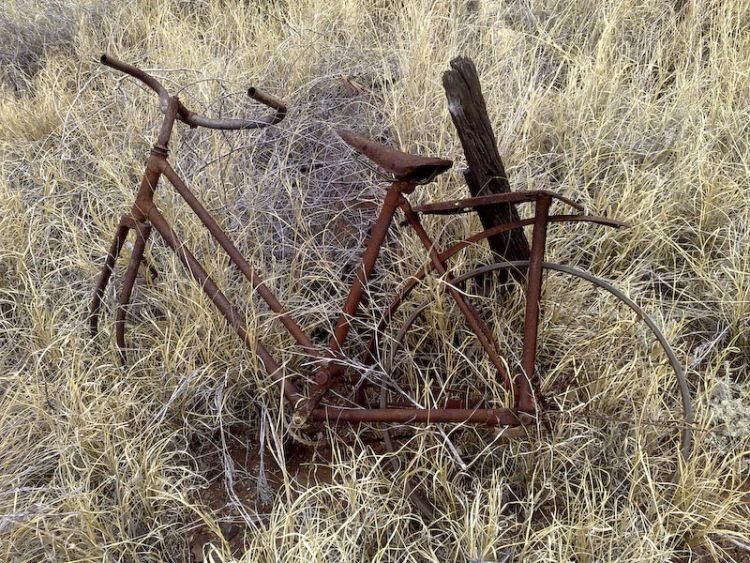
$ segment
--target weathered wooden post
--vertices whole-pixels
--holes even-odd
[[[468,169],[463,173],[472,196],[487,195],[511,191],[505,170],[497,148],[496,139],[489,119],[476,68],[472,60],[465,57],[457,57],[450,62],[451,69],[443,74],[442,80],[448,101],[449,112],[460,139],[467,161]],[[528,260],[530,253],[529,245],[521,227],[495,236],[488,239],[490,247],[497,257],[504,260]],[[519,216],[513,204],[498,204],[478,209],[478,214],[485,229],[504,223],[518,220]],[[503,271],[502,282],[507,278],[507,271]]]

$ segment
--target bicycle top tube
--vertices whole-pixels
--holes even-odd
[[[214,129],[229,130],[252,129],[261,128],[276,124],[283,120],[286,115],[287,109],[285,103],[271,95],[260,92],[255,87],[250,87],[247,92],[249,97],[271,108],[276,110],[275,114],[257,119],[218,119],[210,118],[191,112],[178,100],[177,119],[192,127],[204,127]],[[101,63],[131,76],[141,81],[152,90],[159,95],[161,112],[166,113],[170,96],[165,88],[155,77],[136,67],[118,60],[104,53],[100,58]]]

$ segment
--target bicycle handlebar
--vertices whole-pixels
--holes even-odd
[[[274,96],[260,92],[254,87],[250,87],[247,92],[249,97],[271,108],[276,110],[275,114],[259,119],[248,120],[244,119],[220,119],[210,118],[191,112],[178,100],[178,109],[177,118],[191,127],[204,127],[214,129],[228,130],[251,129],[261,128],[276,124],[283,120],[287,112],[287,108],[284,102]],[[157,79],[144,71],[110,56],[103,54],[100,59],[101,63],[131,76],[141,81],[159,96],[161,112],[166,113],[170,96],[167,91]]]

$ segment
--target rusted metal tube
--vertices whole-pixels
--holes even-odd
[[[535,211],[531,250],[529,260],[530,264],[527,275],[526,307],[525,314],[522,359],[522,368],[523,372],[519,377],[518,394],[516,398],[516,407],[526,412],[535,412],[536,406],[532,389],[538,386],[534,385],[539,315],[539,304],[542,287],[542,270],[544,259],[549,208],[551,204],[551,198],[547,195],[540,195],[537,201]]]
[[[354,281],[350,290],[335,328],[334,334],[328,346],[334,354],[339,351],[347,336],[351,325],[351,321],[356,313],[363,296],[366,283],[373,271],[381,248],[396,210],[399,206],[402,191],[412,184],[397,181],[393,183],[386,193],[386,197],[377,220],[373,228]]]
[[[271,291],[265,286],[264,282],[254,271],[248,262],[197,198],[168,163],[164,165],[163,173],[194,212],[234,263],[259,295],[269,306],[272,311],[278,315],[279,320],[306,352],[314,358],[320,358],[321,354],[312,342],[299,326],[291,317]]]
[[[89,323],[92,337],[96,336],[98,329],[99,312],[101,305],[103,295],[114,271],[115,264],[121,250],[128,236],[129,228],[121,221],[117,228],[115,236],[111,244],[97,283],[90,307]]]
[[[156,207],[152,207],[149,213],[149,219],[168,245],[175,253],[179,259],[201,286],[205,294],[209,297],[249,349],[257,354],[267,372],[280,387],[286,399],[294,405],[303,399],[292,382],[284,377],[282,368],[259,340],[251,340],[241,315],[230,303],[208,274],[200,263],[180,240]]]
[[[209,118],[189,111],[182,103],[178,103],[178,119],[192,127],[200,127],[225,130],[233,130],[263,128],[277,123],[284,119],[287,111],[285,103],[277,98],[260,92],[256,88],[250,87],[247,94],[253,99],[276,110],[275,115],[254,119],[221,119]],[[164,87],[156,78],[142,70],[103,53],[100,59],[101,63],[136,78],[158,94],[162,112],[166,114],[170,99],[176,99],[176,97],[171,98]]]
[[[330,356],[335,356],[340,350],[349,332],[352,319],[356,316],[359,305],[362,300],[367,281],[373,271],[381,248],[401,198],[401,192],[412,187],[412,183],[396,181],[389,187],[382,207],[375,224],[371,230],[371,235],[364,252],[354,280],[339,317],[332,337],[329,343]],[[297,415],[300,420],[306,420],[317,406],[330,387],[334,385],[344,370],[333,362],[316,371],[314,382],[306,400],[298,407]]]
[[[154,193],[157,187],[161,175],[161,171],[166,161],[165,157],[157,153],[155,145],[147,161],[146,168],[133,205],[130,212],[130,219],[135,223],[142,223],[146,221],[150,208],[154,206],[153,199]]]
[[[528,226],[534,224],[534,217],[530,218],[503,224],[491,228],[471,236],[466,239],[455,244],[444,251],[441,255],[442,259],[447,259],[451,257],[461,250],[474,243],[500,233],[508,231],[518,227]],[[602,217],[588,215],[576,214],[574,215],[554,215],[548,216],[548,223],[577,222],[587,222],[613,228],[621,228],[629,226],[624,223]]]
[[[311,414],[311,419],[333,423],[352,423],[363,422],[376,423],[380,422],[401,423],[462,423],[485,424],[491,426],[518,426],[531,423],[534,418],[525,413],[506,408],[490,409],[435,409],[387,408],[365,409],[351,409],[329,406],[313,410]]]
[[[157,79],[144,71],[127,63],[122,62],[117,59],[106,54],[102,54],[100,58],[100,62],[105,65],[120,71],[133,77],[141,81],[158,95],[160,100],[160,106],[163,112],[166,112],[169,98],[169,96],[166,90]]]
[[[519,203],[534,202],[543,196],[558,200],[580,211],[584,210],[583,206],[568,198],[557,194],[549,190],[528,190],[502,193],[463,199],[459,199],[427,204],[415,207],[414,212],[429,214],[457,214],[472,211],[480,207],[502,203]]]
[[[419,270],[410,276],[407,282],[399,289],[395,298],[384,312],[381,320],[374,332],[375,336],[369,340],[365,352],[362,357],[362,362],[366,365],[371,365],[375,360],[374,350],[379,336],[390,321],[392,315],[418,284],[423,279],[435,268],[434,264],[431,260]],[[517,228],[533,224],[535,218],[529,218],[497,226],[474,235],[449,247],[440,254],[441,259],[444,263],[460,251],[473,244],[488,237]],[[575,222],[589,222],[615,228],[624,227],[623,223],[597,216],[577,215],[553,215],[548,217],[548,223]]]
[[[120,359],[122,366],[126,365],[126,356],[125,325],[127,318],[127,309],[138,272],[143,256],[147,239],[150,233],[150,226],[146,224],[138,224],[134,230],[136,231],[136,238],[130,261],[124,277],[118,301],[115,322],[115,330],[116,340]]]
[[[270,118],[266,118],[266,125],[273,125],[277,124],[283,120],[287,113],[287,106],[282,100],[271,95],[260,91],[254,87],[250,87],[247,91],[248,96],[261,103],[276,110],[276,114]]]
[[[177,96],[168,98],[167,107],[165,113],[165,117],[162,123],[154,149],[158,154],[166,159],[168,152],[168,145],[176,118],[178,114],[181,104]]]
[[[431,257],[433,267],[441,276],[446,284],[448,290],[472,331],[477,337],[485,352],[494,366],[509,391],[513,390],[513,385],[505,366],[499,355],[497,346],[492,333],[475,309],[451,283],[452,277],[446,268],[445,263],[433,242],[422,226],[417,215],[413,213],[407,201],[402,198],[401,207],[409,224],[416,233]]]

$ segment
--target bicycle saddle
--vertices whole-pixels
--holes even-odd
[[[448,170],[453,164],[451,160],[433,157],[424,157],[403,152],[366,138],[348,130],[336,130],[337,134],[348,144],[358,152],[364,155],[380,167],[394,175],[396,179],[415,184],[426,184],[432,181],[440,174]]]

